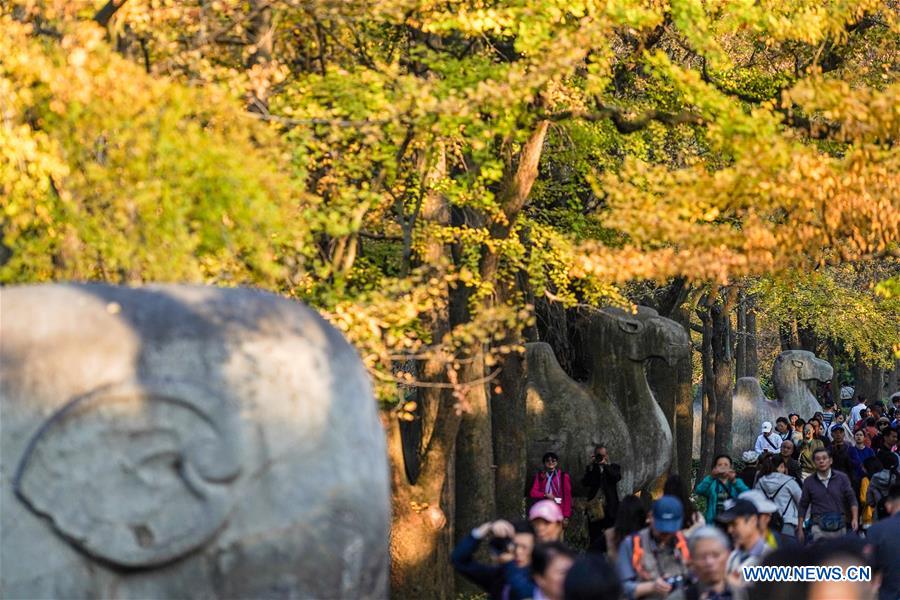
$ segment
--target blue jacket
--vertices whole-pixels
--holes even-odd
[[[695,489],[696,493],[707,498],[707,506],[705,516],[706,522],[712,524],[717,515],[716,512],[719,485],[715,484],[718,480],[709,475],[698,483]],[[740,493],[750,490],[741,478],[736,478],[734,482],[727,482],[723,484],[730,494],[731,498],[736,499]]]
[[[500,600],[504,598],[504,588],[509,587],[507,600],[520,600],[526,598],[532,598],[534,594],[534,584],[527,570],[517,566],[515,562],[511,561],[504,564],[487,564],[476,562],[473,557],[481,542],[470,533],[460,541],[451,554],[451,562],[456,571],[486,591],[491,599]]]

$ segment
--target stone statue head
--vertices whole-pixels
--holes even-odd
[[[384,441],[368,379],[354,350],[321,317],[302,305],[260,291],[192,286],[117,287],[97,285],[49,285],[3,289],[0,358],[2,548],[2,597],[317,597],[339,595],[381,598],[386,593],[389,492]]]
[[[803,350],[790,350],[779,354],[773,366],[773,375],[776,385],[780,382],[785,383],[796,381],[809,382],[825,382],[830,381],[834,373],[832,366],[826,361],[818,358],[811,352]]]
[[[690,348],[690,341],[684,329],[674,321],[659,316],[656,310],[643,306],[637,306],[635,314],[619,308],[609,307],[597,311],[598,316],[595,320],[603,329],[604,336],[615,350],[631,360],[641,362],[652,357],[664,359],[668,364],[673,365],[680,359],[688,355]]]

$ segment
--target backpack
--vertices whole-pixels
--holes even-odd
[[[794,501],[793,495],[789,495],[789,499],[784,509],[780,514],[773,514],[771,519],[772,527],[780,532],[784,525],[784,516]],[[791,480],[791,478],[783,483],[779,487],[770,497],[764,490],[760,489],[769,501],[775,502],[775,499],[779,493]]]

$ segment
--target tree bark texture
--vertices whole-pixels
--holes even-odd
[[[258,65],[264,69],[271,63],[275,30],[270,0],[250,0],[249,6],[250,16],[247,27],[248,42],[252,51],[248,57],[245,65],[248,70],[252,69]],[[268,100],[270,88],[270,82],[268,77],[256,77],[250,95],[249,110],[253,112],[263,112],[268,110]]]
[[[704,402],[703,411],[703,425],[701,443],[701,459],[704,469],[714,455],[730,453],[731,449],[732,409],[732,397],[735,371],[733,345],[734,341],[734,332],[731,320],[731,313],[735,307],[737,296],[737,287],[724,290],[707,293],[701,301],[697,311],[702,323],[702,353]]]
[[[712,320],[708,309],[703,309],[699,312],[702,323],[701,360],[702,368],[702,385],[701,438],[700,459],[701,471],[708,468],[714,454],[715,430],[715,417],[717,410],[717,401],[714,383],[714,375],[712,341],[713,341]]]
[[[454,598],[454,576],[449,560],[453,539],[453,517],[455,509],[454,468],[455,445],[461,418],[456,409],[456,401],[450,389],[443,387],[420,387],[416,392],[418,423],[414,429],[420,437],[412,441],[416,448],[414,469],[404,463],[403,445],[411,441],[402,439],[399,420],[388,412],[388,446],[392,470],[393,514],[390,549],[391,553],[391,589],[393,598]],[[449,224],[450,214],[446,199],[437,193],[430,193],[423,200],[422,218],[443,225]],[[424,382],[447,384],[446,358],[440,356],[418,362],[417,377]],[[434,339],[441,339],[450,329],[449,305],[432,312],[428,325]],[[423,248],[422,259],[428,264],[436,264],[449,249],[438,241],[432,241]],[[432,176],[440,177],[447,165],[441,154],[432,169]],[[417,475],[413,482],[407,475],[408,470]]]
[[[717,400],[716,405],[715,428],[715,454],[725,453],[730,454],[731,450],[732,408],[732,396],[734,381],[734,359],[732,349],[733,334],[729,302],[716,302],[710,307],[713,337],[712,341],[715,396]]]
[[[855,366],[855,397],[863,396],[869,400],[882,400],[885,396],[883,377],[883,369],[863,362],[857,358]]]
[[[690,482],[693,451],[693,434],[694,422],[692,381],[693,375],[693,360],[694,352],[692,351],[689,357],[678,362],[676,366],[675,419],[674,435],[675,441],[675,469],[685,482]],[[690,314],[684,307],[679,306],[670,317],[681,324],[690,335]]]
[[[457,448],[457,470],[466,476],[457,478],[457,525],[460,531],[465,531],[496,515],[496,482],[493,437],[497,437],[501,448],[504,469],[500,477],[505,494],[520,489],[521,480],[513,482],[512,477],[521,477],[524,466],[512,467],[509,463],[525,453],[525,441],[522,429],[525,412],[525,399],[523,394],[506,396],[495,403],[500,412],[494,424],[491,413],[490,393],[487,384],[469,390],[469,412],[464,417]],[[516,157],[508,154],[498,198],[505,219],[496,221],[488,227],[492,238],[500,240],[508,238],[518,217],[525,205],[538,173],[538,168],[549,123],[543,121],[538,123]],[[502,258],[490,246],[484,246],[479,267],[481,282],[497,283]],[[465,374],[460,376],[460,381],[473,381],[487,376],[482,359],[483,348],[472,348],[471,356],[480,358],[464,366]],[[482,308],[489,308],[503,301],[504,288],[501,286],[483,301]],[[457,309],[451,309],[451,315],[458,312],[463,319],[466,309],[460,304],[464,301],[468,304],[468,294],[460,291]]]
[[[741,293],[739,296],[736,314],[737,319],[735,353],[735,378],[748,377],[758,377],[758,362],[756,332],[756,315],[753,297]]]
[[[796,320],[792,320],[780,323],[779,326],[779,337],[782,351],[794,350],[801,349],[801,345],[797,328]]]
[[[526,371],[525,356],[517,353],[512,353],[505,356],[500,363],[500,372],[496,383],[500,391],[494,388],[491,398],[492,432],[494,459],[497,466],[495,476],[496,508],[498,517],[509,519],[521,518],[523,508],[522,487],[527,475],[526,443],[526,429],[523,425],[527,420],[525,397],[525,375]]]

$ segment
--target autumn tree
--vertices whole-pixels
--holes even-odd
[[[725,444],[734,361],[733,311],[746,293],[790,295],[791,269],[806,273],[880,261],[895,278],[900,219],[896,61],[898,22],[893,2],[759,3],[535,1],[433,3],[415,0],[339,1],[17,0],[3,8],[0,149],[4,283],[70,277],[126,282],[175,279],[264,286],[315,305],[356,344],[378,387],[391,454],[394,497],[392,581],[397,597],[449,597],[454,587],[446,558],[457,532],[518,507],[525,475],[521,343],[535,333],[534,306],[629,304],[625,285],[636,280],[680,287],[669,309],[687,326],[702,327],[714,444]],[[686,380],[677,379],[683,429]],[[895,305],[882,302],[877,309],[889,318]]]

